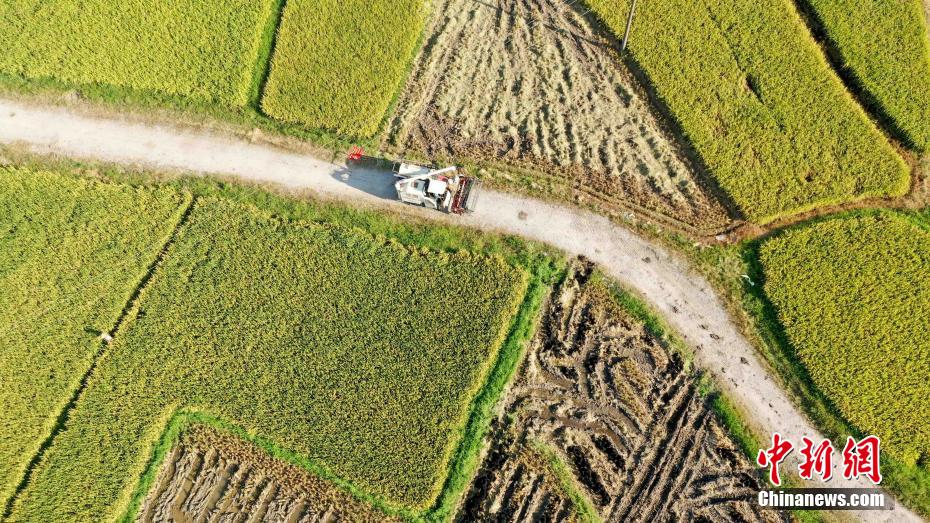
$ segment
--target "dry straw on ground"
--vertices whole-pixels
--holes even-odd
[[[563,196],[582,196],[612,205],[619,202],[655,211],[696,226],[718,227],[728,220],[723,208],[703,189],[697,175],[661,126],[627,70],[621,63],[612,42],[583,15],[577,3],[517,1],[438,0],[434,6],[424,49],[419,56],[386,139],[399,150],[432,156],[489,160],[536,171],[532,183],[540,186],[551,185],[551,191]]]

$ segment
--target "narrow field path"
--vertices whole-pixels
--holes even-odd
[[[274,183],[291,189],[313,189],[320,197],[389,207],[402,212],[518,235],[550,244],[572,254],[584,254],[624,285],[645,297],[695,350],[696,364],[712,373],[723,390],[734,401],[756,429],[765,434],[780,432],[784,437],[799,443],[802,436],[816,437],[819,433],[791,402],[747,339],[743,337],[709,283],[680,257],[601,216],[589,212],[526,197],[485,190],[476,213],[460,219],[394,202],[391,173],[382,170],[351,168],[299,154],[201,131],[82,115],[62,108],[39,107],[0,98],[0,143],[19,144],[35,152],[149,167],[156,169],[238,177],[245,180]],[[922,521],[916,515],[899,505],[894,511],[855,512],[862,521]],[[868,486],[863,483],[837,480],[837,473],[829,486]],[[783,467],[796,466],[799,453],[794,451]]]

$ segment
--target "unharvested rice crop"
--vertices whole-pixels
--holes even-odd
[[[630,46],[633,58],[645,72],[660,99],[669,107],[683,130],[721,184],[748,218],[761,223],[828,204],[847,202],[878,195],[903,195],[909,188],[908,168],[832,71],[789,0],[758,2],[751,0],[655,0],[638,5]],[[630,1],[586,0],[616,34],[624,33]]]
[[[447,463],[464,425],[469,404],[484,379],[526,289],[527,275],[498,258],[462,253],[449,254],[408,247],[358,231],[309,223],[286,222],[250,207],[210,198],[200,200],[132,314],[88,383],[63,432],[56,438],[14,507],[13,518],[18,521],[48,521],[67,513],[77,520],[99,520],[122,514],[156,442],[172,415],[184,409],[206,412],[310,459],[327,471],[391,503],[421,510],[435,498],[446,475]]]
[[[53,78],[75,84],[101,84],[188,97],[197,101],[234,106],[247,104],[253,81],[253,73],[263,33],[273,14],[273,0],[130,0],[119,2],[111,0],[13,0],[0,3],[0,72],[34,79]]]
[[[58,415],[92,363],[101,346],[98,334],[112,329],[129,298],[173,230],[185,206],[185,197],[171,189],[137,189],[21,169],[0,168],[0,339],[0,490],[0,505],[6,501],[22,477],[27,464],[54,426]]]
[[[470,0],[433,0],[425,46],[417,58],[388,130],[387,141],[399,153],[412,152],[442,162],[460,160],[501,163],[505,172],[515,167],[528,170],[525,184],[559,198],[592,201],[611,211],[634,209],[683,222],[705,232],[726,228],[730,217],[708,188],[705,177],[687,158],[680,145],[652,109],[647,96],[620,59],[609,34],[583,14],[577,2],[504,0],[481,2]],[[501,178],[510,183],[512,175]]]
[[[894,456],[909,463],[930,457],[930,382],[926,379],[930,370],[930,234],[926,225],[911,217],[886,212],[855,217],[837,218],[790,230],[764,243],[759,252],[766,280],[764,288],[793,347],[817,387],[833,402],[843,416],[859,430],[881,436],[883,446]]]
[[[267,114],[278,119],[333,131],[344,135],[366,137],[376,133],[395,94],[399,88],[420,36],[425,17],[425,6],[421,0],[338,1],[334,0],[292,0],[287,2],[279,29],[270,73],[261,106]]]
[[[930,45],[920,0],[893,1],[889,0],[803,0],[812,8],[816,17],[826,30],[833,47],[839,52],[844,70],[849,71],[871,99],[913,147],[922,152],[930,150]]]
[[[930,37],[930,0],[922,0],[923,10],[924,15],[927,29],[928,29],[928,37]]]

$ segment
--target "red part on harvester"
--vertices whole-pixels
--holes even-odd
[[[455,194],[449,211],[454,214],[463,214],[469,211],[467,207],[469,196],[475,185],[475,179],[468,176],[462,176],[460,181],[461,185],[460,189]]]
[[[355,145],[352,146],[347,155],[347,160],[352,161],[357,161],[361,159],[364,153],[364,149],[359,146]]]

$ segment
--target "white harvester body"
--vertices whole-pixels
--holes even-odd
[[[474,211],[480,186],[480,182],[475,178],[465,175],[460,168],[453,166],[440,169],[409,163],[400,162],[395,164],[393,171],[396,178],[401,178],[395,184],[398,197],[403,202],[435,209],[454,214],[460,214]]]

